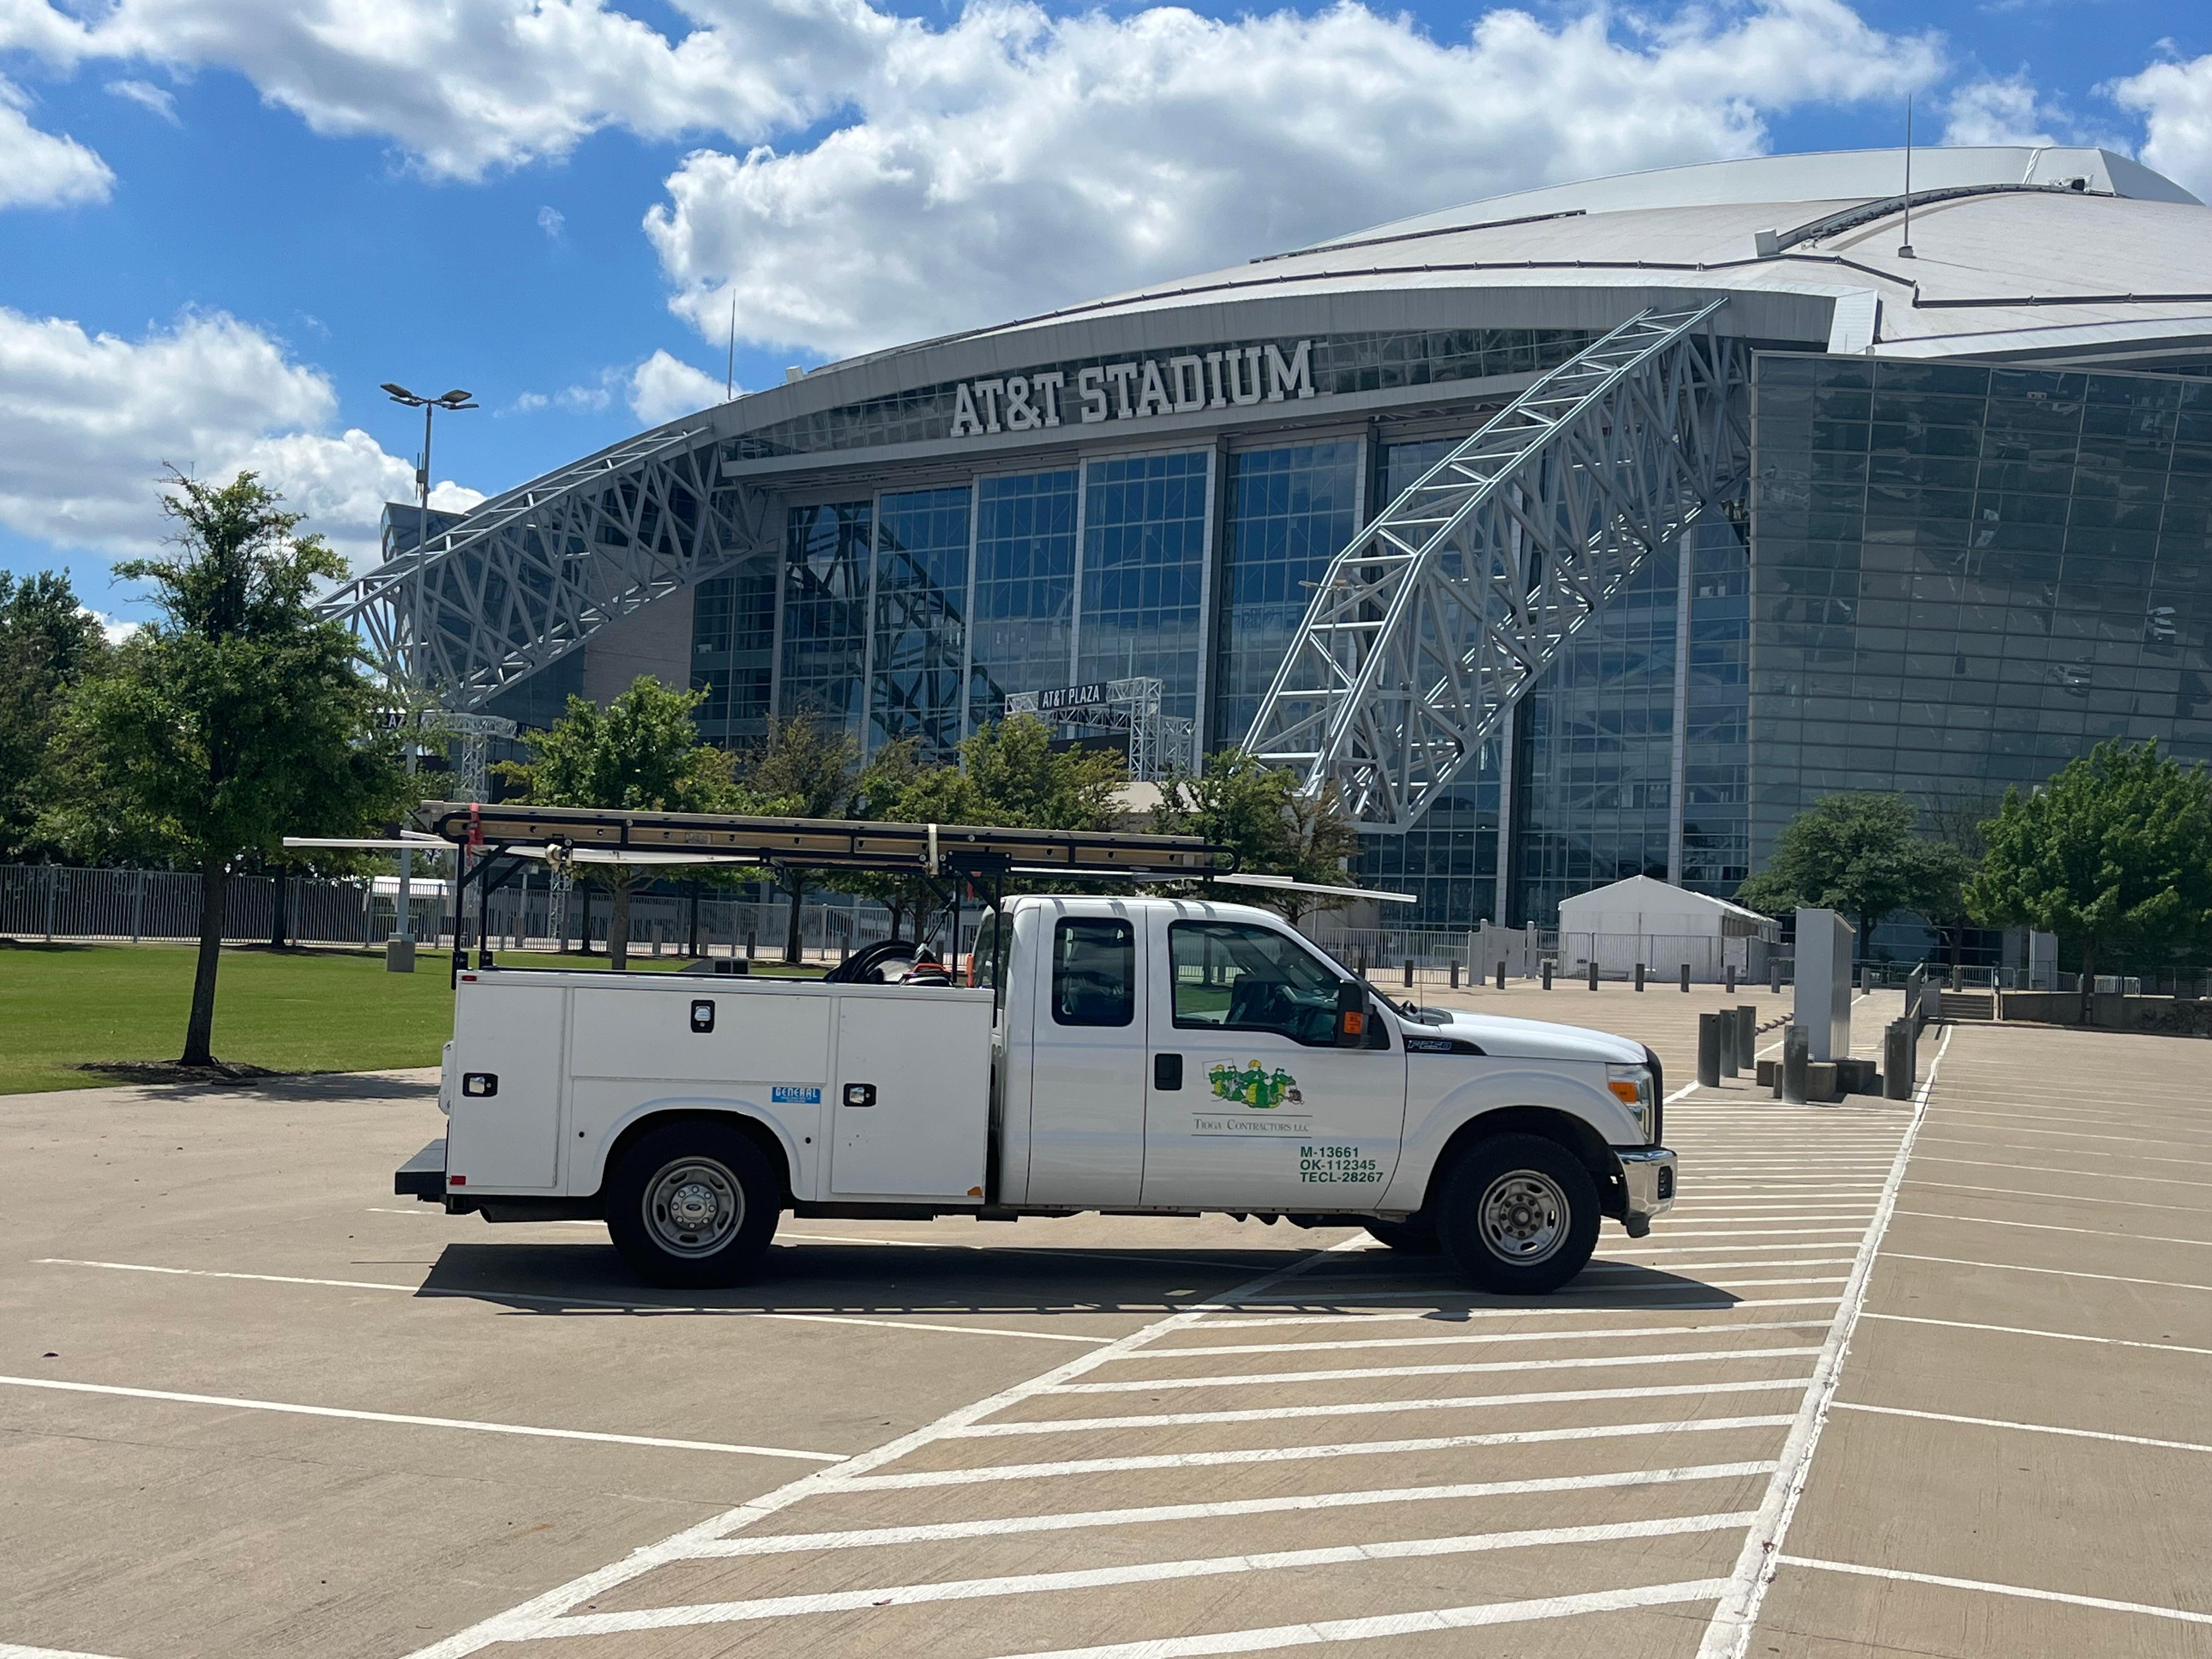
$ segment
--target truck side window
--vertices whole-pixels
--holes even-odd
[[[1249,924],[1221,921],[1175,922],[1169,933],[1174,1023],[1179,1027],[1273,1031],[1306,1046],[1334,1045],[1338,975],[1285,934]]]
[[[1132,1024],[1134,1014],[1135,944],[1133,925],[1127,921],[1104,918],[1080,918],[1058,921],[1054,931],[1052,960],[1052,1006],[1054,1023],[1070,1026],[1122,1027]]]

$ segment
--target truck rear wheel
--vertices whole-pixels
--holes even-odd
[[[612,1240],[634,1270],[654,1285],[679,1288],[717,1287],[741,1283],[757,1272],[775,1229],[782,1204],[782,1190],[768,1160],[753,1141],[738,1131],[711,1122],[684,1121],[651,1129],[625,1152],[611,1181],[605,1214]]]
[[[1599,1225],[1599,1196],[1595,1182],[1571,1152],[1548,1139],[1523,1133],[1505,1133],[1479,1142],[1460,1156],[1444,1179],[1440,1202],[1429,1207],[1444,1249],[1461,1273],[1481,1289],[1504,1294],[1543,1294],[1556,1289],[1578,1274],[1594,1252]]]

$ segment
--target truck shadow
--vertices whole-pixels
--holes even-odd
[[[639,1282],[613,1248],[586,1232],[574,1242],[445,1245],[419,1294],[475,1299],[530,1314],[697,1316],[1157,1315],[1199,1304],[1252,1279],[1297,1263],[1313,1251],[1306,1239],[1279,1249],[1036,1249],[986,1246],[804,1243],[775,1246],[762,1274],[747,1285],[696,1291],[657,1288]],[[1542,1297],[1504,1297],[1464,1288],[1443,1265],[1407,1261],[1386,1273],[1361,1274],[1358,1284],[1295,1281],[1236,1307],[1238,1313],[1457,1321],[1478,1309],[1517,1307],[1656,1311],[1730,1309],[1739,1298],[1692,1278],[1599,1259],[1561,1291]]]

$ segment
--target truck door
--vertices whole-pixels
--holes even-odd
[[[1394,1170],[1404,1130],[1406,1059],[1380,1020],[1370,1022],[1387,1047],[1343,1049],[1334,1044],[1339,973],[1287,930],[1158,906],[1152,913],[1152,988],[1143,1202],[1148,1206],[1293,1211],[1364,1210],[1376,1204]]]
[[[1126,1206],[1139,1202],[1145,1145],[1146,1026],[1139,911],[1116,905],[1085,914],[1048,913],[1035,976],[1028,1203]]]

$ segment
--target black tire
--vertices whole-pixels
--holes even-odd
[[[1524,1133],[1503,1133],[1479,1142],[1462,1152],[1443,1179],[1438,1201],[1428,1206],[1444,1250],[1462,1275],[1482,1290],[1509,1295],[1545,1295],[1572,1279],[1588,1262],[1595,1249],[1600,1221],[1598,1188],[1573,1152],[1551,1139]]]
[[[690,1121],[665,1125],[647,1132],[625,1152],[608,1184],[606,1217],[612,1240],[633,1270],[653,1285],[675,1288],[711,1288],[740,1284],[757,1272],[780,1218],[784,1194],[772,1164],[756,1143],[738,1129],[710,1121]]]
[[[1407,1220],[1396,1222],[1376,1220],[1364,1223],[1364,1229],[1376,1240],[1395,1251],[1410,1255],[1433,1255],[1441,1252],[1442,1245],[1433,1228],[1424,1220]]]

